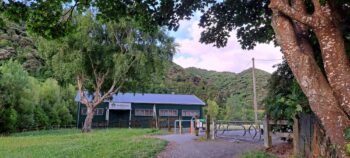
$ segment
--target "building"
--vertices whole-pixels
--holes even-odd
[[[93,127],[138,127],[142,128],[157,127],[172,128],[174,125],[174,121],[179,119],[184,120],[189,120],[196,116],[203,118],[203,108],[206,104],[199,98],[193,95],[165,94],[152,94],[130,93],[120,93],[113,96],[111,100],[106,100],[98,106],[95,112],[93,120]],[[81,96],[77,95],[74,100],[79,103],[78,104],[77,126],[81,128],[84,122],[86,115],[86,107],[79,102]],[[185,126],[189,126],[189,121],[183,125]]]

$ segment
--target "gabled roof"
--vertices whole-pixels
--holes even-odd
[[[117,95],[113,95],[113,99],[112,100],[113,102],[130,103],[136,103],[157,104],[172,104],[191,105],[206,105],[203,101],[194,95],[171,94],[159,94],[143,93],[145,94],[139,93],[118,93]],[[75,102],[80,100],[80,96],[78,94],[75,98]],[[92,99],[91,94],[88,98],[89,98],[90,101]]]

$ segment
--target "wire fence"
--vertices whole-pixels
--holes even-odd
[[[139,118],[135,119],[130,119],[132,120],[126,119],[120,119],[113,121],[96,121],[92,123],[92,128],[138,128],[158,128],[163,129],[165,128],[170,129],[174,128],[174,122],[179,118],[157,118],[159,119],[151,118]],[[81,126],[79,127],[83,127],[84,122],[81,122]]]

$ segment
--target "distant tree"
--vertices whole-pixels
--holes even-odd
[[[18,128],[24,128],[27,124],[32,125],[33,121],[32,107],[28,101],[29,98],[27,97],[29,92],[28,88],[29,78],[28,74],[17,61],[10,60],[0,67],[0,98],[1,96],[0,103],[0,117],[2,117],[0,123],[2,127],[7,128],[2,130],[4,132],[10,132],[15,130]]]
[[[55,77],[61,81],[71,82],[76,78],[81,103],[87,107],[87,116],[82,131],[88,133],[91,129],[92,118],[97,106],[104,100],[109,98],[114,94],[119,92],[128,90],[135,91],[140,91],[147,86],[149,82],[156,78],[163,72],[163,62],[167,60],[171,60],[172,56],[175,51],[173,40],[165,35],[161,30],[151,33],[146,33],[139,29],[137,23],[132,21],[104,22],[94,19],[92,14],[76,17],[77,31],[64,38],[53,41],[42,40],[39,45],[39,49],[43,56],[52,67]],[[92,99],[88,98],[92,95]]]
[[[218,117],[219,111],[219,107],[217,103],[213,100],[209,100],[211,99],[207,100],[207,104],[206,111],[207,109],[207,114],[209,114],[212,119],[217,119]]]
[[[225,120],[229,120],[248,121],[253,121],[254,119],[254,115],[253,106],[246,103],[245,99],[244,101],[244,95],[242,94],[238,94],[240,95],[231,95],[227,100],[225,107]]]

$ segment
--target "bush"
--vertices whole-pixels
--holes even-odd
[[[17,118],[17,112],[12,108],[7,108],[1,113],[0,114],[0,132],[6,132],[6,133],[10,132],[14,132],[16,128]]]

